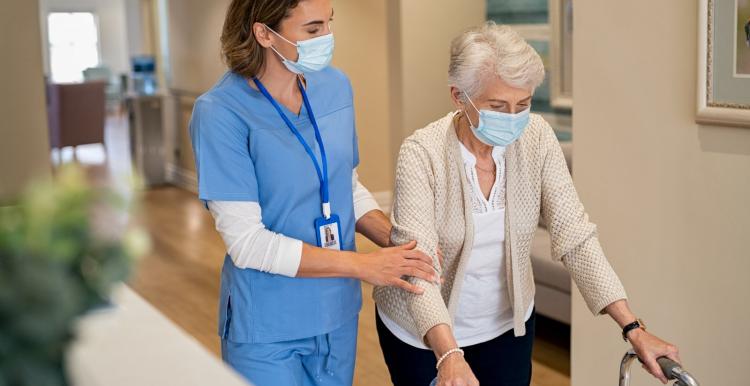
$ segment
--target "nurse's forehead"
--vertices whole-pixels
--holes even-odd
[[[304,0],[299,2],[297,6],[291,11],[288,19],[286,19],[294,24],[303,26],[320,25],[328,22],[334,16],[334,10],[329,0]]]

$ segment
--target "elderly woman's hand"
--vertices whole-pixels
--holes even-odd
[[[437,386],[478,386],[479,382],[462,355],[451,355],[444,360],[439,369]]]
[[[631,343],[638,357],[643,363],[643,367],[655,377],[659,379],[665,385],[668,381],[655,359],[665,356],[679,363],[681,362],[677,347],[657,337],[642,329],[634,329],[628,333],[628,339]]]

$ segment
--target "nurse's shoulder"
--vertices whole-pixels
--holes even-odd
[[[209,90],[199,96],[196,100],[195,106],[200,108],[201,112],[207,113],[211,113],[215,112],[219,113],[223,110],[231,109],[241,94],[240,76],[228,70]]]
[[[241,124],[242,120],[237,114],[238,108],[241,104],[242,93],[243,93],[240,76],[228,70],[209,90],[198,97],[195,102],[190,126],[192,131],[198,129],[202,131],[218,126],[217,124],[224,126],[228,124]]]
[[[306,75],[308,77],[315,77],[318,82],[325,84],[327,89],[331,90],[334,97],[344,97],[350,99],[353,97],[351,82],[348,76],[341,70],[333,66],[329,66],[320,71]]]
[[[189,130],[195,153],[199,153],[203,149],[202,143],[215,143],[233,140],[243,142],[248,134],[248,125],[239,114],[238,103],[241,93],[238,75],[231,72],[226,72],[213,87],[196,99],[189,125]]]

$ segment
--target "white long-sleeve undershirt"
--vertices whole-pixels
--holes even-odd
[[[297,274],[301,260],[303,241],[268,230],[262,222],[262,213],[259,203],[250,201],[208,201],[208,208],[215,220],[216,229],[220,234],[235,265],[239,268],[250,268],[270,273],[293,277]],[[380,209],[372,194],[360,183],[356,169],[352,171],[353,201],[355,221],[371,210]]]

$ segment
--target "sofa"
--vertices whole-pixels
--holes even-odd
[[[571,321],[571,277],[561,262],[554,261],[551,256],[551,242],[550,235],[541,222],[534,237],[530,254],[536,287],[535,306],[538,314],[569,325]],[[566,159],[569,170],[572,170],[572,142],[560,142]]]

